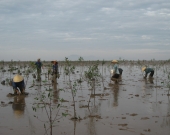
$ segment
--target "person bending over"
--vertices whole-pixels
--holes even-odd
[[[24,78],[20,75],[18,74],[14,76],[12,83],[13,88],[15,96],[16,95],[21,93],[22,94],[24,94],[25,90],[25,85]]]
[[[149,75],[149,77],[152,78],[154,74],[154,72],[153,68],[147,68],[146,66],[142,68],[142,71],[146,73],[145,74],[144,78],[147,78],[148,73]]]

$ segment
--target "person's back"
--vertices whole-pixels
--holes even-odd
[[[13,88],[14,92],[14,94],[19,94],[18,87],[19,89],[21,94],[22,93],[23,94],[25,90],[25,84],[24,79],[20,74],[19,76],[18,74],[14,76],[12,83]]]
[[[155,71],[151,68],[146,68],[145,71],[147,74],[153,71]]]
[[[149,77],[153,77],[154,73],[154,69],[152,68],[147,68],[146,66],[142,68],[142,71],[145,71],[145,75],[144,78],[146,78],[149,73],[150,73]]]

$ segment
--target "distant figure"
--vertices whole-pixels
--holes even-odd
[[[52,74],[53,74],[57,75],[58,73],[58,62],[56,61],[51,61],[52,65],[53,63],[52,68]]]
[[[37,77],[38,81],[40,79],[41,71],[42,66],[43,66],[39,58],[36,63],[35,61],[35,63],[37,70],[37,75],[38,79]]]
[[[53,78],[52,82],[56,82],[56,78],[58,77],[59,79],[58,66],[58,62],[56,61],[51,61],[52,65],[53,63],[52,68],[52,72]]]
[[[24,78],[20,75],[18,74],[14,76],[12,83],[13,88],[15,96],[16,95],[21,93],[22,94],[26,93],[25,92],[25,85]]]
[[[144,72],[145,70],[145,74],[144,78],[147,78],[147,75],[150,73],[149,77],[152,78],[154,74],[154,70],[152,68],[148,68],[145,66],[146,67],[142,67],[142,71]]]
[[[112,63],[113,64],[112,67],[112,76],[111,80],[114,80],[119,79],[120,76],[119,69],[118,61],[117,60],[113,60]],[[122,72],[121,71],[121,73],[122,73]]]

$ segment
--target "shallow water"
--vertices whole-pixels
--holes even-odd
[[[166,135],[170,135],[170,96],[167,95],[169,91],[161,82],[168,78],[164,72],[165,66],[160,67],[155,74],[153,80],[147,79],[143,79],[142,73],[139,66],[130,64],[124,65],[120,65],[123,70],[122,81],[116,83],[110,80],[110,68],[106,65],[102,68],[100,65],[100,72],[103,76],[95,86],[95,92],[96,96],[92,97],[90,101],[90,108],[85,107],[88,103],[91,92],[91,88],[85,79],[83,81],[78,87],[75,98],[76,114],[82,120],[73,121],[72,118],[74,113],[72,96],[69,84],[69,77],[64,75],[64,66],[60,67],[60,77],[57,81],[57,85],[52,86],[51,81],[46,78],[44,73],[48,71],[45,67],[43,71],[41,82],[35,81],[35,84],[32,88],[33,80],[32,73],[29,74],[29,78],[24,80],[27,82],[26,88],[26,92],[30,92],[28,96],[7,97],[7,93],[13,93],[12,87],[8,85],[0,85],[0,97],[1,101],[0,114],[0,134],[5,135],[5,134],[22,135],[41,135],[45,133],[44,122],[48,127],[46,109],[37,109],[35,113],[32,108],[33,104],[37,101],[33,98],[37,97],[46,89],[53,88],[52,93],[54,97],[52,103],[54,106],[58,104],[58,98],[63,98],[66,102],[62,102],[58,117],[59,119],[55,121],[53,129],[53,134],[72,135],[101,135],[105,134],[110,135],[158,135],[162,134]],[[75,74],[71,75],[72,86],[74,81],[80,78],[80,72],[76,71],[87,71],[87,66],[82,67],[76,66]],[[1,72],[0,77],[0,81],[14,76],[13,73],[7,72]],[[60,118],[62,112],[67,112],[68,116]],[[58,109],[53,109],[53,118],[57,112]],[[61,88],[65,91],[60,91]],[[10,101],[14,103],[9,104]]]

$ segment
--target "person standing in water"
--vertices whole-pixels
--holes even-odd
[[[40,78],[41,74],[41,70],[42,66],[43,66],[41,61],[40,60],[39,58],[36,63],[35,61],[35,63],[37,70],[37,79],[40,80],[41,76]]]
[[[58,71],[58,63],[59,62],[55,61],[50,62],[53,64],[52,67],[52,74],[55,74],[57,77]]]
[[[52,61],[50,62],[54,65],[52,65],[52,70],[53,80],[54,82],[56,78],[59,77],[58,68],[58,62],[56,61]]]

